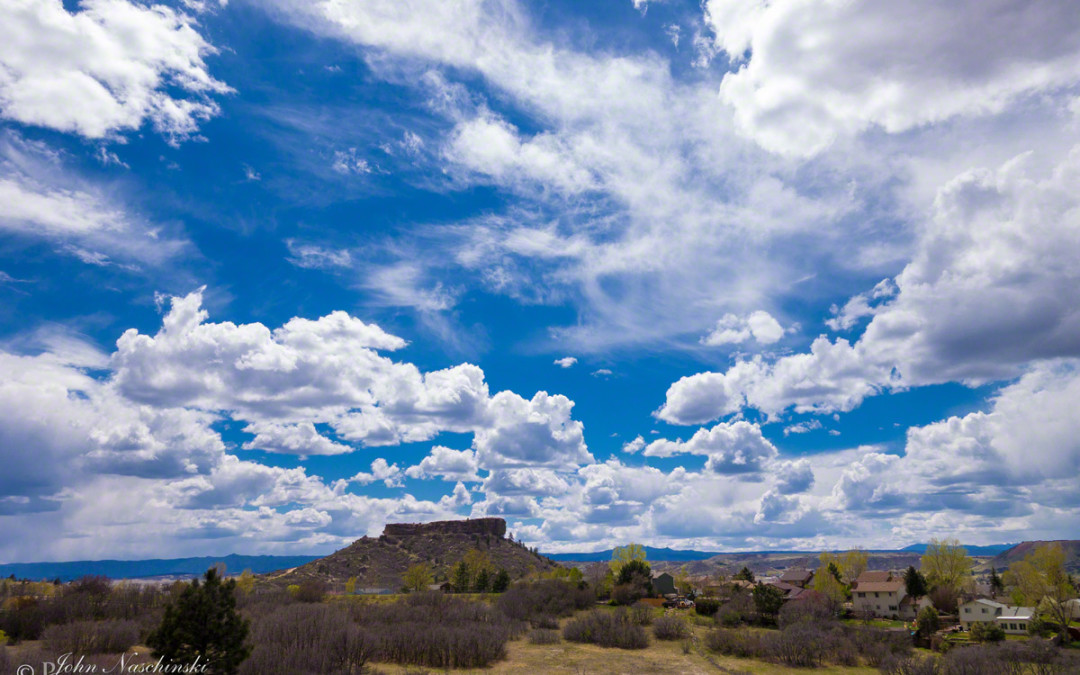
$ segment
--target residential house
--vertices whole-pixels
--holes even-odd
[[[814,574],[812,570],[797,568],[793,568],[784,571],[780,576],[779,581],[794,586],[804,589],[809,586]]]
[[[1072,619],[1076,620],[1080,620],[1080,599],[1070,599],[1065,602],[1067,615]]]
[[[733,590],[739,590],[752,591],[756,584],[742,579],[733,579],[720,584],[713,583],[702,586],[702,595],[710,597],[721,597],[725,596]]]
[[[911,595],[904,595],[900,602],[899,619],[906,621],[912,621],[916,619],[920,611],[926,607],[934,607],[933,603],[928,597],[924,596],[919,597],[917,603]]]
[[[783,592],[785,601],[796,599],[806,592],[803,588],[778,580],[774,581],[765,582],[765,584],[777,588]]]
[[[862,582],[883,582],[891,580],[895,576],[893,572],[885,570],[868,570],[861,573],[857,578],[853,587]]]
[[[677,593],[674,582],[674,577],[670,574],[666,572],[653,576],[652,581],[653,588],[655,592],[661,595],[671,595]]]
[[[878,573],[864,579],[865,572],[856,582],[852,591],[852,603],[854,612],[858,615],[865,615],[892,618],[899,618],[901,611],[900,605],[906,594],[905,584],[902,578],[897,575],[888,574],[885,580],[878,580],[882,575]]]
[[[1031,607],[1027,607],[1007,606],[1002,612],[1000,616],[996,617],[995,622],[1002,626],[1005,632],[1011,634],[1027,634],[1029,625],[1036,614],[1035,608]]]
[[[1035,614],[1034,608],[1026,607],[1012,606],[985,598],[977,598],[959,605],[959,616],[962,627],[968,631],[974,623],[983,622],[993,622],[1001,626],[1006,633],[1013,634],[1026,634],[1030,622]]]

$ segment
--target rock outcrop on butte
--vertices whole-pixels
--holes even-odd
[[[481,518],[420,524],[406,523],[387,524],[379,538],[364,537],[326,557],[296,568],[266,575],[264,579],[276,584],[300,584],[311,581],[322,582],[332,589],[340,587],[351,577],[357,577],[357,590],[397,590],[402,586],[405,570],[418,563],[428,562],[434,571],[437,582],[448,579],[454,566],[471,550],[478,550],[486,556],[494,570],[504,569],[515,579],[534,573],[543,573],[558,567],[557,563],[506,537],[506,522],[500,518]]]

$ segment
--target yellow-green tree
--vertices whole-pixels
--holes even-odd
[[[1068,640],[1067,628],[1070,616],[1066,602],[1075,596],[1076,591],[1065,568],[1065,554],[1060,544],[1042,544],[1020,562],[1014,564],[1006,574],[1006,581],[1015,587],[1024,604],[1036,607],[1059,626],[1063,639]]]
[[[467,551],[463,559],[469,574],[469,579],[476,579],[482,569],[490,573],[494,571],[494,566],[486,553],[478,549],[472,549]]]
[[[812,584],[813,590],[823,594],[830,602],[834,607],[838,607],[846,600],[848,590],[844,585],[835,575],[830,572],[827,564],[825,567],[818,569],[814,575]],[[835,561],[828,561],[835,566]]]
[[[690,592],[692,590],[692,586],[688,570],[686,565],[682,565],[674,576],[674,583],[677,590],[678,591],[685,594]]]
[[[355,593],[357,582],[357,577],[353,576],[348,578],[345,584],[345,593],[348,595],[352,595]]]
[[[250,569],[245,569],[238,578],[236,585],[239,590],[246,595],[251,593],[255,585],[255,577]]]
[[[868,554],[862,549],[856,548],[846,552],[840,557],[839,566],[841,570],[844,583],[851,586],[863,572],[865,572],[868,566]]]
[[[428,586],[434,582],[434,576],[431,567],[427,562],[416,564],[408,568],[403,577],[404,585],[407,590],[417,592],[426,590]]]
[[[617,577],[623,566],[632,561],[639,560],[637,561],[646,562],[646,554],[644,546],[632,542],[622,547],[616,547],[613,551],[611,562],[609,564],[613,573]]]
[[[576,584],[584,580],[584,575],[582,571],[575,567],[558,567],[542,575],[543,578],[550,579],[555,579],[568,581]]]
[[[921,558],[920,569],[932,587],[942,586],[957,591],[961,590],[970,578],[973,562],[968,556],[966,551],[956,539],[933,539]]]

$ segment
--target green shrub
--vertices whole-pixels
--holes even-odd
[[[1000,625],[990,622],[976,622],[972,624],[970,632],[972,640],[978,642],[1000,642],[1006,639],[1006,635],[1004,630]]]
[[[928,637],[938,631],[940,627],[940,619],[937,610],[930,605],[921,609],[917,616],[917,620],[918,628],[917,632],[920,637]]]
[[[713,598],[697,598],[695,601],[695,612],[700,615],[707,616],[714,616],[720,608],[720,600]]]

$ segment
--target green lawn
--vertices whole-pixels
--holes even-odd
[[[866,625],[878,628],[907,628],[907,622],[899,620],[881,619],[872,619],[868,621],[857,619],[844,619],[843,623],[854,626],[861,626]]]

